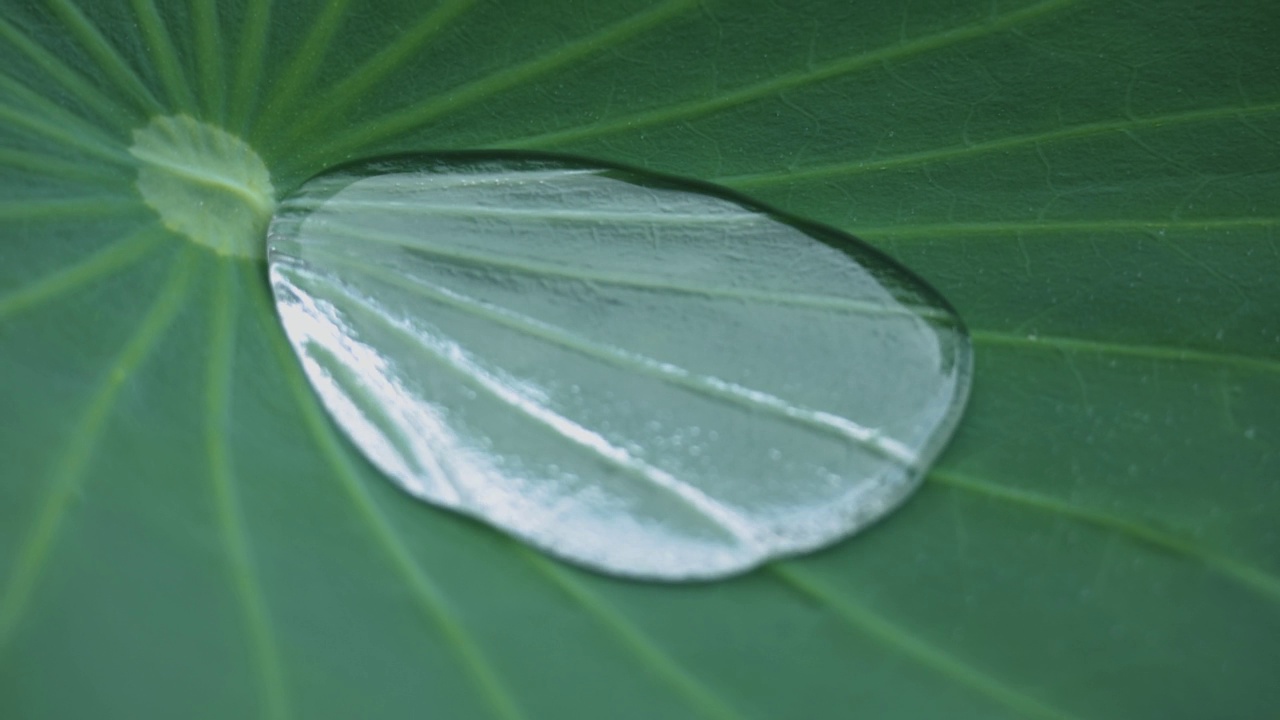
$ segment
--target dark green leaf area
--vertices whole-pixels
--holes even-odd
[[[0,1],[0,717],[839,718],[1259,718],[1280,707],[1280,531],[1280,284],[1280,100],[1277,14],[1268,2],[825,2],[420,2]],[[976,375],[969,412],[922,491],[896,515],[849,543],[727,582],[691,587],[630,583],[572,570],[480,526],[410,500],[366,464],[323,414],[272,313],[263,265],[201,246],[166,228],[136,190],[135,132],[160,117],[185,116],[244,138],[269,167],[277,199],[319,170],[376,153],[504,146],[563,152],[724,184],[780,209],[833,225],[882,247],[948,297],[974,334]]]

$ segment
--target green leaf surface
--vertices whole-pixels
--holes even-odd
[[[1055,718],[1265,718],[1280,703],[1280,340],[1280,116],[1278,16],[1269,2],[845,2],[308,2],[0,0],[0,624],[0,717]],[[138,191],[134,134],[158,117],[185,114],[228,129],[264,158],[278,193],[341,161],[392,151],[487,147],[551,149],[721,183],[787,211],[833,225],[876,244],[936,285],[974,331],[976,376],[967,417],[923,489],[892,518],[846,544],[721,583],[676,587],[611,579],[566,567],[474,522],[423,506],[389,484],[343,438],[320,408],[274,318],[261,259],[219,252],[168,229]]]

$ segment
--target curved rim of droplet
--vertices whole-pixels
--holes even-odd
[[[954,306],[925,279],[890,255],[850,232],[777,208],[744,193],[706,180],[691,178],[614,161],[573,154],[528,150],[476,149],[472,150],[436,150],[395,152],[344,161],[309,176],[281,196],[276,207],[282,207],[298,195],[300,190],[317,178],[343,174],[351,175],[351,184],[364,178],[407,170],[431,163],[441,165],[463,162],[501,161],[526,163],[532,167],[549,166],[566,169],[611,171],[610,178],[645,187],[693,191],[732,202],[746,209],[767,215],[857,259],[865,258],[873,262],[890,265],[913,282],[929,300],[947,310],[960,331],[967,336],[968,330]],[[324,199],[342,191],[345,186],[334,186],[325,193],[311,194],[311,199]]]
[[[792,227],[864,265],[876,263],[892,267],[924,299],[946,310],[963,348],[954,354],[955,391],[947,410],[927,442],[920,447],[917,460],[902,479],[886,488],[882,484],[877,489],[884,493],[874,516],[862,516],[842,531],[722,570],[676,576],[657,576],[606,567],[586,558],[569,555],[554,547],[505,526],[494,525],[480,513],[461,506],[450,509],[585,570],[617,580],[651,583],[709,582],[737,576],[773,562],[829,548],[880,523],[913,496],[926,477],[927,472],[953,438],[968,405],[973,377],[974,353],[967,326],[951,302],[921,276],[884,251],[849,232],[782,210],[735,190],[714,183],[612,161],[571,154],[522,150],[483,149],[410,151],[381,154],[338,163],[310,176],[282,195],[268,227],[266,254],[268,265],[275,252],[270,243],[278,222],[292,200],[305,195],[311,201],[328,199],[359,180],[380,175],[421,171],[424,166],[438,165],[442,170],[460,163],[498,162],[523,164],[531,168],[603,171],[612,179],[647,187],[695,192],[722,199]],[[304,193],[304,189],[316,179],[346,174],[351,181]]]

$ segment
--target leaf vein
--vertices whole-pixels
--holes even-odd
[[[222,42],[216,0],[200,0],[193,3],[196,35],[195,42],[198,72],[208,116],[225,122],[225,95],[226,85],[225,70],[221,50]]]
[[[1011,488],[973,479],[948,471],[935,469],[928,474],[928,479],[941,485],[1011,504],[1024,509],[1044,512],[1095,526],[1156,548],[1198,561],[1210,569],[1232,579],[1274,601],[1280,602],[1280,577],[1247,563],[1205,548],[1166,532],[1126,519],[1069,503],[1044,494]]]
[[[698,0],[668,0],[663,4],[637,14],[600,32],[563,45],[553,52],[509,68],[497,71],[485,78],[356,127],[317,149],[303,160],[303,167],[313,167],[321,158],[345,155],[391,136],[408,130],[505,89],[556,69],[582,57],[604,50],[698,5]]]
[[[243,40],[238,52],[238,61],[233,75],[229,116],[229,128],[239,135],[244,136],[252,112],[260,96],[260,88],[265,85],[266,75],[264,60],[269,32],[273,0],[257,0],[248,4],[248,12],[240,33]]]
[[[713,692],[660,648],[648,639],[620,612],[594,594],[582,583],[576,580],[555,562],[530,549],[518,540],[511,539],[510,544],[514,551],[526,560],[533,568],[571,600],[594,617],[630,652],[656,675],[672,685],[698,707],[706,717],[722,720],[740,720],[743,716]]]
[[[892,240],[914,238],[931,238],[938,239],[953,235],[1011,235],[1027,233],[1088,232],[1120,232],[1133,231],[1146,233],[1163,230],[1270,230],[1280,226],[1280,217],[1241,217],[1195,220],[1121,219],[1109,220],[1005,222],[929,223],[857,227],[856,232],[860,237]]]
[[[838,176],[844,178],[870,172],[929,163],[1026,147],[1035,147],[1047,143],[1088,138],[1113,133],[1126,133],[1145,128],[1160,128],[1202,122],[1269,114],[1280,111],[1280,101],[1247,106],[1215,108],[1134,119],[1130,118],[1090,123],[977,143],[928,150],[883,158],[830,164],[802,170],[790,170],[783,173],[764,173],[721,177],[715,181],[737,188],[755,188],[796,181],[810,181]]]
[[[133,10],[151,57],[152,66],[159,76],[168,94],[170,102],[190,113],[195,113],[196,101],[184,72],[175,47],[153,0],[133,0]]]
[[[426,15],[415,25],[407,30],[397,39],[334,85],[327,93],[315,102],[315,109],[293,126],[286,142],[295,141],[329,118],[341,114],[354,103],[366,96],[371,87],[391,73],[404,68],[414,53],[418,52],[428,40],[474,4],[476,0],[448,0]]]
[[[105,196],[98,198],[87,197],[82,198],[34,199],[0,203],[0,220],[66,219],[70,215],[76,220],[107,215],[123,215],[140,211],[139,204],[130,198]]]
[[[756,549],[758,544],[750,523],[738,513],[696,487],[635,455],[515,388],[507,385],[466,356],[465,352],[446,339],[428,340],[424,333],[395,321],[379,308],[341,285],[333,284],[334,288],[389,328],[404,335],[435,358],[443,366],[465,378],[468,382],[566,441],[591,453],[601,461],[639,480],[668,492],[710,522],[744,545]]]
[[[337,438],[334,430],[318,403],[282,333],[273,331],[270,335],[272,348],[309,433],[334,471],[368,529],[400,575],[421,612],[444,632],[462,665],[491,706],[496,716],[508,720],[520,720],[524,716],[514,702],[491,663],[486,658],[467,629],[457,617],[440,587],[416,562],[360,479]],[[259,308],[267,316],[275,315],[259,276],[250,275],[245,279]]]
[[[273,85],[273,94],[268,98],[263,112],[259,114],[257,122],[251,130],[252,144],[257,144],[265,138],[274,127],[273,123],[284,120],[287,108],[293,103],[297,95],[305,89],[321,66],[321,62],[331,43],[332,37],[337,30],[350,0],[329,0],[323,11],[315,14],[315,19],[289,64]]]
[[[60,454],[47,483],[49,491],[33,519],[31,527],[19,548],[17,558],[0,598],[0,653],[7,646],[23,617],[56,542],[65,516],[79,492],[84,480],[84,475],[105,424],[113,409],[119,393],[146,359],[174,318],[187,293],[190,277],[191,253],[189,249],[183,252],[170,271],[168,279],[146,315],[103,377],[81,416],[72,426],[67,445]]]
[[[0,74],[0,88],[8,99],[23,99],[39,114],[33,115],[21,109],[0,103],[0,120],[7,121],[10,125],[50,139],[63,146],[74,147],[102,159],[129,167],[134,164],[123,151],[117,147],[117,142],[78,116],[25,87],[7,76]]]
[[[909,58],[953,44],[976,39],[1035,20],[1075,5],[1079,0],[1048,0],[1002,15],[997,15],[934,34],[830,62],[819,67],[782,75],[766,81],[717,95],[638,113],[624,118],[496,143],[494,147],[511,148],[543,148],[619,132],[703,116],[755,100],[777,95],[781,92],[874,66],[886,61]]]
[[[515,260],[492,254],[457,250],[392,233],[387,233],[333,223],[326,226],[335,236],[404,246],[415,254],[485,270],[497,269],[539,278],[557,278],[582,282],[703,297],[719,298],[874,316],[920,316],[940,322],[950,322],[954,319],[945,311],[929,307],[901,304],[890,306],[880,303],[838,297],[721,286],[688,285],[635,275],[598,271],[524,259]],[[346,255],[318,247],[317,251],[344,261],[352,261]],[[360,263],[364,267],[374,270],[378,267]]]
[[[144,112],[157,113],[162,112],[162,107],[134,70],[72,0],[47,0],[48,4],[87,51],[102,67],[124,93],[133,97]]]
[[[778,562],[764,568],[789,587],[832,611],[852,628],[989,699],[1026,717],[1042,720],[1080,720],[1075,716],[1050,706],[994,677],[891,622],[868,607],[842,596],[816,579],[811,571],[801,570],[796,562]]]
[[[787,421],[836,436],[907,467],[912,467],[919,459],[905,444],[847,419],[798,405],[761,391],[697,374],[677,366],[589,339],[510,310],[477,300],[442,287],[431,288],[359,261],[343,258],[351,265],[371,274],[380,274],[383,280],[406,290],[486,319],[530,337],[562,347],[585,356],[645,374],[705,396],[758,411],[767,412]],[[333,285],[354,301],[367,306],[366,301],[337,283]]]
[[[219,262],[217,289],[210,295],[212,316],[206,391],[206,446],[217,522],[224,540],[231,580],[242,608],[255,662],[260,675],[265,717],[279,720],[291,716],[290,705],[270,615],[258,582],[249,536],[241,510],[226,429],[230,422],[230,402],[235,344],[236,297],[231,284],[233,269],[230,264]]]
[[[4,19],[0,17],[0,36],[8,40],[20,51],[27,56],[64,88],[81,99],[87,105],[98,112],[100,118],[114,124],[118,130],[125,131],[135,123],[135,119],[128,117],[127,110],[87,82],[83,76],[65,64],[49,51]]]
[[[152,225],[128,237],[113,242],[82,260],[48,275],[0,298],[0,319],[5,319],[17,313],[63,297],[80,288],[109,276],[146,258],[155,250],[164,234],[156,226]],[[0,218],[5,216],[0,207]]]
[[[1231,365],[1238,368],[1266,372],[1280,372],[1280,361],[1274,359],[1227,353],[1164,346],[1092,340],[1042,334],[1030,336],[1006,332],[985,330],[973,330],[970,335],[975,344],[1045,350],[1054,350],[1071,353],[1091,353],[1116,355],[1155,360]]]

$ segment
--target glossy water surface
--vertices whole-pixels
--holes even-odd
[[[711,578],[737,572],[776,556],[817,548],[860,529],[890,511],[910,493],[955,426],[970,381],[971,349],[961,323],[933,291],[893,262],[844,234],[777,215],[714,188],[549,157],[465,154],[384,159],[339,168],[309,181],[281,204],[268,233],[270,272],[280,317],[314,387],[334,419],[366,456],[405,490],[424,500],[478,517],[560,557],[614,574],[661,579]]]

